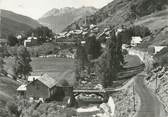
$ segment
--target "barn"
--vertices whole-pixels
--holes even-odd
[[[40,77],[36,79],[28,84],[27,83],[26,95],[28,98],[33,97],[35,99],[43,98],[44,100],[48,100],[63,101],[64,97],[68,96],[70,97],[72,96],[73,88],[72,86],[62,86],[57,80],[46,73],[47,74],[44,74]]]
[[[32,97],[36,99],[40,98],[47,99],[48,99],[54,95],[57,89],[56,86],[58,86],[57,82],[47,74],[45,74],[43,75],[37,79],[33,81],[27,85],[27,89],[26,93],[27,97]]]

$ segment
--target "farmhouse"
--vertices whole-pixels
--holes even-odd
[[[29,81],[27,82],[31,82],[41,77],[39,76],[28,76],[27,80]]]
[[[28,36],[27,40],[24,41],[24,46],[27,47],[34,46],[38,44],[38,42],[37,37],[34,37],[33,35],[29,37]]]
[[[142,38],[138,36],[134,37],[132,37],[131,44],[131,46],[135,47],[136,46],[142,42]]]
[[[26,88],[27,90],[26,86],[28,85],[25,84],[23,84],[17,88],[18,95],[21,96],[25,97],[26,95]]]
[[[57,90],[57,86],[59,86],[59,84],[57,84],[57,82],[47,74],[45,74],[43,75],[39,78],[35,80],[29,84],[27,85],[27,89],[26,93],[27,97],[32,97],[36,99],[37,97],[37,99],[39,98],[48,99],[52,97],[56,92]]]
[[[156,54],[166,47],[168,46],[162,46],[152,45],[148,47],[148,53],[155,55]]]
[[[29,81],[28,84],[23,84],[17,88],[17,93],[18,91],[19,96],[30,98],[39,99],[48,100],[48,101],[52,100],[59,101],[63,101],[64,98],[67,97],[71,98],[73,95],[73,87],[68,85],[66,85],[60,81],[60,80],[64,78],[65,76],[60,73],[58,73],[54,78],[51,74],[51,77],[50,75],[46,73],[41,76],[35,76],[29,77]],[[69,78],[71,78],[70,76]],[[73,78],[73,75],[72,76]],[[56,77],[58,78],[55,78]]]
[[[154,46],[154,50],[155,50],[154,54],[156,54],[162,50],[162,49],[166,47],[167,46]]]

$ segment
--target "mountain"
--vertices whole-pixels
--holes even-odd
[[[27,31],[33,28],[38,28],[36,27],[42,26],[38,23],[39,22],[29,17],[18,14],[15,13],[7,10],[3,10],[1,9],[0,11],[1,23],[2,37],[6,37],[10,34],[14,34],[14,35],[20,32]]]
[[[123,24],[127,26],[128,26],[133,22],[144,16],[149,15],[152,13],[154,13],[162,10],[167,8],[168,4],[168,0],[113,0],[113,1],[99,10],[94,14],[90,16],[87,17],[87,24],[96,24],[101,28],[103,28],[110,25],[113,26],[118,26]],[[77,24],[82,25],[85,19],[82,18],[74,22],[64,29],[66,30],[70,30],[73,26]]]
[[[97,11],[97,9],[93,7],[84,7],[78,8],[68,7],[64,7],[66,8],[57,9],[55,8],[49,11],[42,16],[39,20],[40,23],[44,25],[49,27],[50,28],[55,32],[60,32],[66,27],[73,22],[77,20],[86,16],[89,16],[93,14]]]

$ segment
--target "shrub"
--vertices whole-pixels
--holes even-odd
[[[12,102],[8,102],[6,105],[6,107],[9,113],[12,115],[14,114],[16,117],[19,117],[18,107],[17,107],[16,103]]]
[[[158,64],[162,66],[167,66],[168,64],[168,56],[164,56],[160,57],[160,58],[158,62],[160,62]]]
[[[69,86],[69,82],[67,80],[63,79],[58,82],[63,86]]]

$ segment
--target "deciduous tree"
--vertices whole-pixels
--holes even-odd
[[[30,64],[31,60],[30,55],[26,48],[24,46],[20,46],[19,48],[18,46],[17,53],[17,54],[15,62],[16,66],[15,64],[17,76],[23,77],[25,80],[26,78],[30,73],[32,70],[32,68]]]
[[[112,85],[112,81],[116,79],[116,75],[120,69],[122,65],[122,64],[124,61],[122,53],[122,41],[118,38],[116,37],[115,32],[114,30],[110,32],[112,33],[110,34],[111,38],[107,40],[106,44],[107,46],[104,50],[104,52],[97,60],[95,64],[96,66],[96,72],[98,76],[101,79],[102,83],[103,86],[106,87],[110,85]]]
[[[8,38],[8,45],[13,46],[15,46],[18,42],[17,38],[13,35],[9,35]]]
[[[0,75],[4,73],[4,63],[6,62],[4,62],[2,57],[0,57]]]

